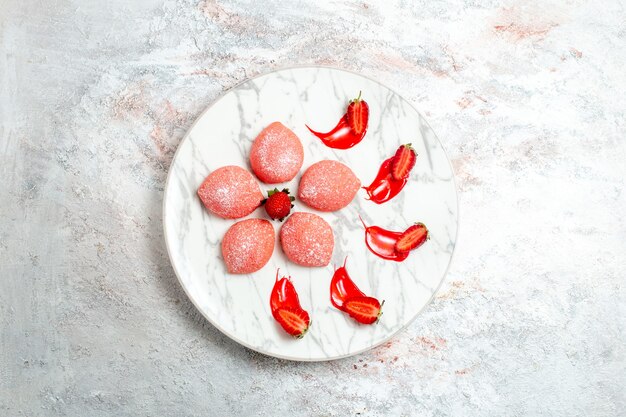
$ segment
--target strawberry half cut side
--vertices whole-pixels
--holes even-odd
[[[407,252],[415,249],[421,246],[429,237],[429,232],[426,226],[422,223],[416,223],[408,228],[399,238],[395,244],[395,250],[399,252]]]
[[[350,316],[360,323],[365,324],[372,324],[378,321],[382,313],[382,307],[384,300],[382,304],[375,298],[371,297],[356,297],[347,300],[344,304],[343,308]]]
[[[355,134],[359,135],[363,133],[367,130],[369,117],[369,108],[368,103],[361,99],[361,92],[359,92],[359,96],[355,99],[351,101],[349,105],[346,113],[348,124],[352,130]]]
[[[274,313],[274,317],[276,320],[287,333],[297,338],[302,338],[308,330],[310,325],[310,319],[309,315],[305,310],[292,307],[283,307],[278,309]]]
[[[410,144],[401,145],[396,152],[392,160],[391,169],[392,177],[396,180],[401,181],[399,180],[407,179],[416,162],[417,155],[415,151]]]

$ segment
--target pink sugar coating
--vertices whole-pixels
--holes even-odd
[[[346,206],[353,200],[361,185],[359,180],[349,167],[337,161],[327,160],[323,160],[312,165],[306,170],[302,177],[299,185],[298,196],[301,201],[311,207],[318,210],[327,212],[339,210]]]
[[[197,193],[206,208],[210,211],[223,218],[232,219],[244,217],[256,209],[260,204],[263,199],[263,195],[258,184],[251,173],[241,167],[235,166],[226,166],[218,169],[209,174],[199,188]]]
[[[280,233],[280,239],[282,246],[284,252],[290,260],[297,264],[305,266],[314,267],[324,266],[328,265],[331,259],[334,247],[334,238],[332,230],[329,224],[322,218],[316,214],[301,212],[295,212],[287,219],[281,228]]]
[[[304,152],[302,144],[298,137],[288,128],[279,122],[273,122],[260,133],[255,140],[251,148],[250,155],[250,162],[252,170],[262,182],[272,184],[289,181],[295,177],[303,164]]]
[[[274,249],[275,235],[273,227],[268,220],[260,219],[249,219],[237,222],[230,227],[224,236],[221,247],[224,260],[229,273],[238,274],[242,274],[251,273],[259,270],[268,262],[272,255]]]

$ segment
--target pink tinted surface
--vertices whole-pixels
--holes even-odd
[[[330,226],[324,219],[314,213],[296,212],[291,215],[283,224],[280,231],[280,239],[283,250],[287,257],[294,263],[305,266],[316,267],[328,265],[330,261],[334,247],[334,238],[332,230]]]
[[[221,217],[231,219],[245,217],[256,209],[260,204],[263,197],[259,185],[253,175],[246,170],[238,166],[231,165],[222,167],[215,170],[208,175],[198,189],[197,194],[206,208],[213,213]]]
[[[302,166],[304,158],[304,150],[301,142],[294,132],[280,122],[273,122],[264,129],[257,137],[253,143],[250,152],[250,163],[253,171],[261,181],[270,184],[280,183],[288,181],[294,178]]]
[[[299,185],[298,193],[298,197],[302,202],[315,209],[322,211],[334,211],[342,209],[350,203],[358,191],[361,184],[359,180],[348,166],[337,161],[331,160],[322,160],[310,166],[303,175]]]

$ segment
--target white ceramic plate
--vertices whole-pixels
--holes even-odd
[[[455,246],[458,222],[458,204],[452,168],[440,143],[422,116],[402,97],[379,83],[363,76],[342,70],[319,67],[304,67],[276,71],[248,80],[224,94],[200,116],[180,144],[169,171],[164,198],[164,226],[166,243],[173,267],[186,293],[198,309],[214,326],[240,344],[268,355],[293,360],[314,361],[334,359],[354,355],[384,342],[410,323],[430,301],[444,278]],[[273,121],[280,121],[296,133],[304,144],[305,156],[303,168],[294,180],[283,185],[296,192],[302,172],[313,163],[325,159],[336,159],[350,166],[364,186],[374,179],[382,161],[391,156],[401,144],[411,142],[418,153],[417,163],[404,190],[392,200],[380,206],[368,201],[362,189],[349,206],[335,213],[318,213],[330,223],[335,235],[335,247],[331,265],[321,268],[299,267],[286,259],[278,242],[279,222],[273,222],[277,237],[274,253],[269,263],[258,272],[248,275],[231,275],[226,272],[220,249],[220,242],[225,232],[235,221],[221,219],[205,210],[195,192],[209,172],[225,165],[237,165],[248,168],[248,154],[252,141],[263,128]],[[330,306],[329,285],[335,266],[342,264],[346,255],[348,271],[362,291],[385,302],[381,319],[376,325],[362,325]],[[368,224],[400,231],[417,221],[426,223],[432,238],[401,263],[381,259],[369,252],[364,243],[364,229],[358,218],[359,213]],[[282,273],[291,275],[302,305],[311,314],[312,326],[304,338],[297,340],[286,335],[270,315],[269,298],[279,266]],[[371,108],[368,132],[362,142],[349,150],[334,150],[325,146],[305,128],[305,123],[320,131],[330,131],[344,113],[347,103],[360,92]],[[316,212],[296,200],[296,211]],[[248,217],[266,217],[262,207]],[[262,191],[275,187],[261,183]]]

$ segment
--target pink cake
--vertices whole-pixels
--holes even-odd
[[[340,162],[328,160],[323,160],[312,165],[306,170],[301,179],[298,192],[298,196],[301,201],[313,208],[322,211],[328,212],[338,210],[348,205],[352,200],[359,189],[361,184],[350,168]]]
[[[334,239],[332,230],[329,224],[322,218],[316,214],[301,212],[296,212],[291,215],[283,225],[280,231],[280,239],[284,253],[293,262],[300,265],[312,267],[326,266],[330,262],[334,246]]]
[[[251,148],[250,155],[250,162],[252,170],[262,182],[271,184],[289,181],[294,178],[300,169],[303,163],[304,155],[303,147],[298,137],[288,128],[279,122],[273,122],[260,133],[255,140]]]
[[[223,218],[232,219],[244,217],[254,211],[261,203],[264,198],[259,186],[251,173],[241,167],[235,166],[226,166],[216,170],[209,174],[199,188],[197,193],[206,208],[210,211]]]
[[[237,222],[230,227],[224,236],[221,247],[223,256],[228,272],[234,274],[245,274],[254,272],[259,270],[268,262],[272,255],[275,241],[275,235],[274,230],[271,224],[268,220],[260,219],[248,219]]]

